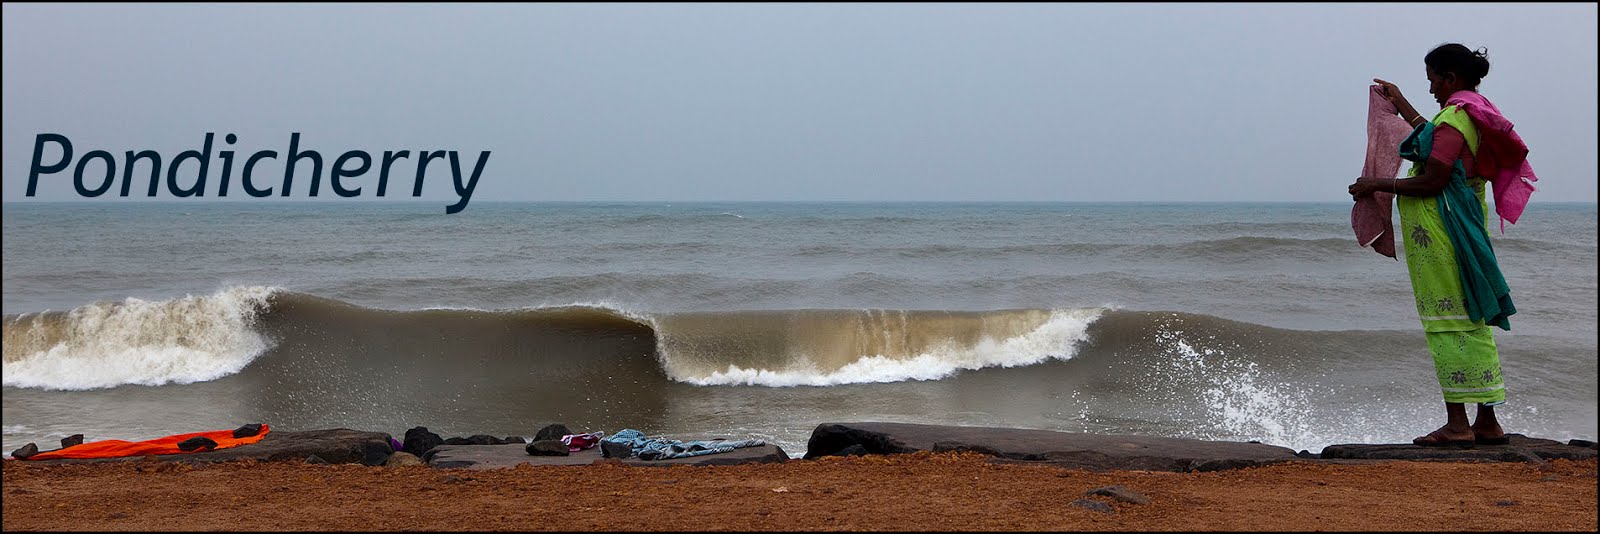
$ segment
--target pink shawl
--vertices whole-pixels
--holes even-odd
[[[1456,91],[1446,100],[1446,105],[1454,105],[1466,112],[1477,128],[1480,139],[1474,174],[1483,177],[1491,182],[1494,195],[1496,212],[1500,216],[1502,234],[1507,221],[1515,225],[1536,187],[1532,184],[1538,179],[1526,158],[1529,150],[1520,136],[1513,129],[1513,124],[1502,115],[1497,107],[1476,91]]]

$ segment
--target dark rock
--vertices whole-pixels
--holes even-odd
[[[476,464],[478,462],[466,461],[443,461],[439,462],[430,462],[430,465],[437,468],[465,468]]]
[[[681,462],[699,466],[716,465],[736,465],[754,463],[783,463],[789,461],[789,457],[779,446],[768,444],[757,447],[747,447],[736,449],[732,452],[670,460],[645,461],[637,460],[641,465],[669,465],[662,462]]]
[[[316,464],[320,465],[327,464],[330,462],[328,462],[319,456],[315,454],[311,454],[306,457],[305,461],[309,464]]]
[[[381,443],[367,443],[363,445],[363,455],[360,463],[367,466],[374,466],[383,465],[394,452],[391,444],[386,441]]]
[[[198,436],[178,443],[177,446],[181,451],[194,451],[200,449],[208,451],[215,449],[218,444],[213,440],[202,436]]]
[[[1098,512],[1109,514],[1114,513],[1112,507],[1104,503],[1087,499],[1078,499],[1071,502],[1070,505],[1079,507]]]
[[[557,440],[540,440],[527,444],[525,448],[526,452],[530,455],[539,456],[566,456],[570,455],[567,445]]]
[[[1579,460],[1595,458],[1597,454],[1595,449],[1565,444],[1552,440],[1526,437],[1520,434],[1507,434],[1510,443],[1502,446],[1465,448],[1441,447],[1426,447],[1410,444],[1347,444],[1331,445],[1323,449],[1321,459],[1403,460],[1449,459],[1541,463],[1548,460],[1561,459]]]
[[[600,446],[603,458],[610,458],[625,459],[632,456],[632,448],[629,444],[612,442],[601,439]]]
[[[840,451],[853,446],[858,446],[868,454],[893,454],[914,452],[918,450],[895,440],[884,433],[861,429],[839,424],[823,424],[815,428],[808,442],[804,459],[813,459],[818,457],[835,455]]]
[[[1597,443],[1593,441],[1578,439],[1572,439],[1567,444],[1571,446],[1593,449],[1597,449]]]
[[[509,436],[504,438],[503,442],[509,444],[524,444],[530,442],[520,436]]]
[[[922,451],[969,451],[993,456],[995,462],[1020,463],[1046,463],[1063,467],[1104,470],[1203,471],[1252,467],[1299,459],[1292,449],[1261,444],[1141,436],[1076,433],[1043,430],[868,422],[864,423],[821,424],[813,432],[804,457],[808,459],[861,450],[869,454],[895,454]]]
[[[426,452],[433,448],[443,444],[444,440],[438,435],[429,431],[426,427],[419,426],[406,431],[403,446],[403,451],[422,458]]]
[[[1316,459],[1320,458],[1320,454],[1312,453],[1308,450],[1302,450],[1298,452],[1297,451],[1296,456],[1300,458],[1311,459]]]
[[[1517,504],[1515,501],[1507,500],[1500,500],[1495,503],[1496,506],[1505,507],[1513,506]]]
[[[471,441],[466,438],[460,437],[452,437],[444,440],[443,443],[445,445],[472,445]]]
[[[496,437],[488,435],[474,435],[467,438],[468,443],[474,445],[495,445],[504,444],[505,442]]]
[[[74,435],[61,439],[61,448],[66,448],[81,444],[84,442],[84,434],[74,434]]]
[[[573,434],[569,428],[560,423],[556,423],[547,426],[539,430],[534,437],[534,441],[553,440],[559,441],[562,437]]]
[[[31,442],[15,450],[12,454],[13,458],[20,459],[25,459],[36,455],[39,451],[37,445]]]
[[[1148,497],[1121,486],[1114,485],[1089,490],[1084,493],[1090,496],[1096,495],[1107,496],[1119,501],[1135,504],[1148,504],[1150,501]]]
[[[237,439],[247,437],[252,437],[258,435],[262,429],[262,425],[258,423],[253,424],[247,424],[237,428],[232,432],[232,436]]]

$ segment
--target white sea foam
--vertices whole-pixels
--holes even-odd
[[[820,371],[803,358],[788,368],[780,370],[748,369],[730,365],[726,371],[719,371],[703,377],[674,377],[680,381],[697,385],[816,386],[828,386],[844,384],[939,380],[961,371],[993,367],[1013,367],[1037,364],[1050,359],[1068,360],[1076,354],[1076,346],[1087,338],[1087,328],[1102,314],[1100,309],[1082,310],[1056,310],[1040,327],[1021,335],[1003,339],[985,337],[969,347],[952,343],[910,358],[893,358],[880,355],[865,355],[846,365],[830,372]]]
[[[32,314],[6,318],[4,325],[3,385],[10,387],[58,390],[81,390],[107,388],[128,384],[156,386],[171,383],[182,384],[207,381],[237,373],[271,345],[251,327],[275,287],[230,287],[213,294],[158,301],[129,298],[120,302],[101,302],[81,306],[61,315]]]
[[[631,306],[615,302],[603,300],[583,300],[557,303],[542,303],[534,305],[511,308],[502,308],[480,307],[457,305],[434,305],[418,308],[418,311],[452,311],[494,313],[500,313],[522,311],[530,311],[534,312],[568,310],[576,308],[600,310],[611,313],[644,324],[652,324],[653,318],[647,313],[637,311]]]

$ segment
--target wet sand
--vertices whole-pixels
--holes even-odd
[[[1545,464],[1394,461],[1350,464],[1299,462],[1239,470],[1195,473],[1133,471],[1093,472],[1038,465],[994,464],[979,454],[922,454],[844,457],[729,466],[638,467],[609,464],[476,470],[244,461],[197,465],[147,462],[45,466],[6,460],[3,469],[3,530],[936,530],[1359,530],[1596,531],[1596,460],[1557,460]],[[1084,495],[1084,491],[1116,484],[1150,498],[1146,505]],[[1111,514],[1070,505],[1077,498],[1107,503]]]

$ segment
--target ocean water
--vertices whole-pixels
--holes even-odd
[[[283,429],[354,428],[395,434],[420,425],[444,435],[530,435],[549,422],[609,434],[628,427],[667,437],[764,438],[798,456],[817,423],[866,420],[1009,427],[1261,442],[1315,451],[1334,443],[1402,442],[1442,424],[1442,403],[1403,264],[1358,247],[1349,226],[1349,203],[1163,204],[999,203],[480,203],[448,216],[434,203],[317,202],[7,203],[3,209],[4,451],[81,432],[88,439],[142,439],[263,421]],[[1508,431],[1565,440],[1596,438],[1596,205],[1534,201],[1520,222],[1493,240],[1518,309],[1509,332],[1497,331],[1510,402],[1498,411]]]

